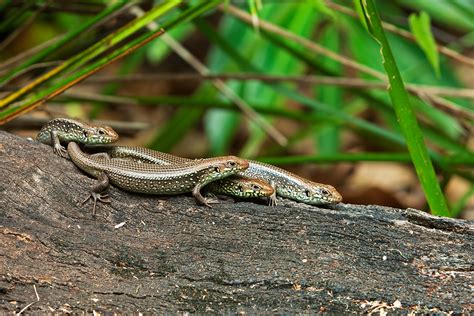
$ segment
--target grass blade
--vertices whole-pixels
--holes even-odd
[[[381,53],[384,60],[383,65],[388,76],[389,80],[389,91],[396,114],[407,143],[408,149],[431,210],[433,214],[446,216],[450,215],[447,204],[440,187],[430,158],[424,140],[421,130],[416,119],[414,111],[411,106],[408,94],[405,87],[384,31],[376,8],[373,0],[360,0],[364,12],[364,16],[370,31],[374,38],[378,41],[382,48]]]

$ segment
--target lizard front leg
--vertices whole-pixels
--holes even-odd
[[[58,134],[58,131],[54,130],[53,130],[50,132],[51,136],[51,142],[53,146],[53,151],[58,155],[62,157],[67,159],[68,157],[67,151],[66,151],[65,147],[61,145]]]

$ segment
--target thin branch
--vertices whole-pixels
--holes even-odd
[[[120,76],[110,75],[106,75],[91,77],[85,80],[83,84],[91,84],[115,82],[160,81],[160,80],[173,81],[213,79],[228,80],[256,80],[270,82],[294,82],[300,84],[314,84],[340,86],[355,89],[386,89],[386,84],[358,78],[322,76],[287,76],[265,75],[250,73],[220,74],[211,74],[203,75],[195,73],[162,73],[160,74],[135,74]],[[474,99],[474,89],[469,89],[407,84],[408,89],[426,102],[433,103],[442,110],[455,116],[469,120],[474,120],[474,113],[458,106],[458,105],[438,96],[446,96],[470,99]],[[90,100],[112,103],[120,103],[137,104],[136,100],[130,98],[126,99],[116,96],[96,95]],[[69,96],[73,97],[88,98],[89,94],[84,94],[77,92],[71,92]],[[9,91],[17,89],[19,87],[9,87],[4,89],[0,87],[0,91]]]
[[[66,91],[63,95],[67,97],[76,98],[83,100],[87,100],[97,102],[101,102],[113,104],[120,104],[139,105],[140,103],[135,99],[130,97],[122,96],[114,96],[87,92],[71,91]]]
[[[444,55],[453,59],[457,61],[468,65],[474,68],[474,59],[470,58],[459,53],[445,46],[436,43],[437,50]],[[392,33],[414,42],[415,40],[414,36],[409,32],[394,25],[390,23],[382,21],[382,25],[384,29]],[[342,13],[356,18],[358,17],[357,13],[350,9],[344,6],[334,3],[330,1],[326,1],[326,4],[331,8],[337,11]]]
[[[471,121],[471,127],[474,120],[474,112],[470,112],[460,107],[456,104],[448,100],[439,97],[435,95],[430,95],[426,93],[416,91],[417,96],[421,99],[425,101],[426,103],[430,103],[434,105],[439,109],[455,117],[459,118],[463,118],[467,120],[467,121]],[[415,92],[410,89],[407,86],[407,88],[411,92]]]
[[[89,101],[104,102],[111,104],[123,105],[132,104],[148,106],[153,105],[178,106],[182,107],[185,106],[205,108],[217,108],[235,111],[241,110],[232,104],[232,103],[220,100],[214,98],[210,99],[194,101],[186,97],[166,96],[113,96],[113,97],[101,94],[67,91],[60,96],[49,101],[53,103],[64,103],[72,101],[77,102],[85,102]],[[318,115],[313,114],[309,115],[305,113],[267,106],[261,104],[253,103],[252,108],[262,114],[281,117],[298,121],[310,122],[314,122],[318,119]],[[326,116],[325,121],[329,120]]]
[[[341,86],[350,88],[373,89],[387,89],[386,83],[372,81],[359,78],[306,75],[307,76],[289,76],[267,75],[256,73],[230,73],[212,74],[184,73],[161,73],[159,74],[134,74],[121,76],[107,75],[92,77],[84,81],[84,84],[116,82],[156,81],[162,80],[173,81],[193,80],[196,81],[209,79],[232,80],[255,80],[269,82],[280,82],[284,81],[302,84],[315,84]],[[474,99],[474,89],[469,89],[410,84],[406,84],[413,92],[463,98]]]

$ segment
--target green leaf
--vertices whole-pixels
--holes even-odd
[[[424,52],[435,71],[437,76],[440,77],[440,68],[438,51],[436,45],[433,35],[431,31],[430,16],[426,12],[422,11],[419,15],[413,14],[409,15],[409,22],[410,28],[418,44]]]

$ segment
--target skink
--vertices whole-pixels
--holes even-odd
[[[43,143],[53,145],[55,153],[63,157],[67,157],[67,152],[61,143],[67,143],[71,141],[77,142],[88,145],[106,144],[114,142],[118,139],[117,133],[111,128],[107,126],[100,126],[87,123],[76,120],[64,118],[56,118],[44,125],[37,136],[37,140]],[[205,189],[215,193],[227,194],[232,196],[245,198],[258,197],[267,197],[273,194],[274,190],[267,182],[258,179],[242,178],[244,177],[229,180],[223,183],[217,183],[211,182]],[[181,161],[175,161],[172,163],[181,163],[185,161],[184,157]],[[96,198],[101,198],[102,195]]]
[[[82,122],[81,121],[64,118],[57,118],[50,121],[42,127],[36,138],[40,142],[47,144],[52,145],[55,153],[65,158],[68,156],[65,148],[60,143],[67,143],[71,141],[92,145],[93,144],[105,144],[115,142],[118,138],[118,134],[111,128],[107,126],[99,126]]]
[[[242,176],[232,176],[224,179],[213,181],[205,187],[210,191],[216,193],[220,193],[242,198],[267,197],[274,195],[274,189],[268,182],[263,179],[259,179]],[[141,147],[117,146],[90,146],[89,149],[99,153],[106,153],[108,158],[121,158],[132,159],[137,162],[145,163],[149,163],[161,165],[178,164],[192,162],[193,160]]]
[[[256,161],[249,160],[249,168],[242,172],[239,172],[239,176],[263,180],[269,182],[276,191],[270,198],[270,205],[276,205],[276,195],[312,205],[321,205],[334,204],[342,201],[342,196],[333,186],[314,182],[303,178],[295,174],[275,166]],[[112,157],[120,157],[125,158],[129,157],[146,162],[159,164],[168,163],[179,163],[191,161],[188,159],[179,157],[165,153],[144,148],[138,147],[116,146],[99,146],[100,150],[106,152]],[[224,182],[229,179],[239,179],[239,177],[233,176],[220,181]]]
[[[94,213],[97,200],[105,202],[102,192],[108,187],[109,182],[120,188],[131,192],[166,195],[192,192],[196,200],[205,205],[210,206],[208,202],[200,193],[201,188],[212,181],[218,180],[247,169],[249,165],[246,160],[232,156],[228,156],[196,160],[179,164],[167,165],[150,164],[121,159],[108,159],[98,156],[85,154],[77,143],[69,142],[67,149],[69,155],[74,164],[84,171],[98,179],[98,183],[91,189],[90,196],[94,202]]]

